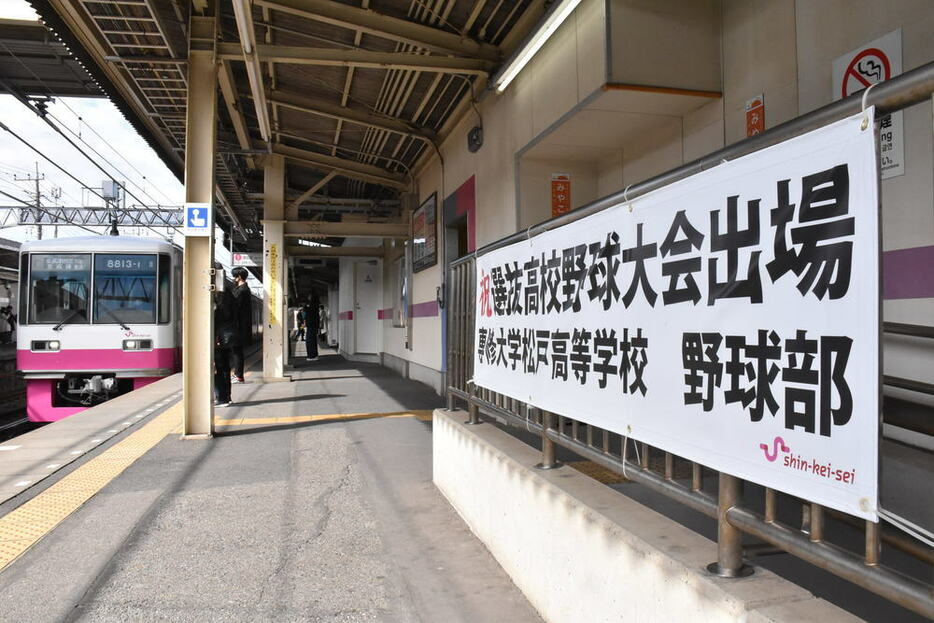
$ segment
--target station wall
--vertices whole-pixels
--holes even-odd
[[[562,171],[572,174],[572,209],[746,138],[745,101],[763,94],[767,129],[831,102],[833,59],[894,30],[901,29],[904,72],[934,60],[934,15],[929,0],[824,0],[712,0],[706,1],[584,0],[503,94],[487,93],[478,104],[486,140],[477,154],[467,151],[467,132],[478,123],[477,114],[467,106],[440,147],[444,163],[432,154],[416,169],[419,202],[437,192],[440,222],[443,200],[470,181],[475,202],[475,223],[471,236],[476,248],[551,217],[549,174]],[[934,259],[934,186],[932,157],[931,104],[923,104],[904,111],[905,174],[882,182],[884,252],[903,250]],[[435,316],[412,318],[412,349],[405,348],[403,329],[384,330],[383,351],[395,358],[421,366],[439,376],[443,370],[442,311]],[[923,364],[922,379],[934,383],[934,366],[923,348],[905,339],[886,342],[886,372],[919,379],[918,366]],[[913,294],[888,297],[884,304],[885,320],[929,324],[934,310],[934,291],[926,292],[922,283]],[[443,275],[444,253],[440,250],[438,264],[412,276],[410,305],[432,302]],[[663,92],[639,92],[642,86],[661,87]],[[444,236],[443,224],[439,223],[439,242]],[[886,280],[906,277],[887,274]]]
[[[371,322],[377,325],[379,334],[382,328],[378,325],[378,319],[375,312],[372,318],[362,318],[356,309],[355,288],[355,263],[359,261],[368,261],[364,259],[348,258],[340,258],[337,295],[337,312],[335,317],[332,306],[331,319],[332,326],[336,319],[338,346],[340,353],[347,358],[354,360],[365,360],[376,361],[370,353],[362,354],[358,353],[356,347],[356,322]],[[369,238],[346,238],[343,246],[350,247],[365,247],[378,246],[382,243],[377,239]]]

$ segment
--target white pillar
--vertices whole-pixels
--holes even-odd
[[[183,288],[183,429],[183,435],[211,435],[213,431],[213,303],[210,288],[214,254],[213,236],[185,238]],[[213,203],[216,138],[216,109],[215,18],[191,16],[190,25],[185,160],[185,202]]]
[[[264,302],[263,373],[264,381],[271,382],[285,380],[284,371],[287,354],[284,337],[288,321],[286,317],[286,276],[284,234],[285,186],[285,162],[281,155],[271,154],[264,159],[264,202],[263,237],[264,259],[263,270]]]

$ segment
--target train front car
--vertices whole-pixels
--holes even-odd
[[[17,363],[26,380],[28,419],[34,422],[53,422],[145,385],[180,370],[180,252],[169,243],[155,239],[99,236],[28,242],[21,246],[20,271],[19,327],[17,333]]]

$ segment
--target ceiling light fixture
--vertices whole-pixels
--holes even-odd
[[[560,0],[548,13],[531,36],[527,37],[517,52],[513,54],[510,58],[493,78],[493,83],[497,93],[502,93],[512,81],[578,5],[581,0]]]

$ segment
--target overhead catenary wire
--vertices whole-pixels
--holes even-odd
[[[147,176],[138,169],[118,150],[89,124],[84,120],[82,116],[71,107],[62,97],[58,97],[56,101],[60,103],[70,112],[86,127],[136,172],[144,180],[148,180]],[[55,93],[36,72],[21,59],[4,43],[0,43],[9,55],[21,65],[24,69],[34,77],[47,92],[49,98],[55,98]],[[173,200],[156,186],[152,186],[171,204]],[[90,147],[88,143],[82,139],[78,134],[80,140]],[[130,177],[120,173],[128,179]],[[17,96],[11,92],[15,97]],[[112,166],[116,167],[108,162]]]
[[[88,147],[92,152],[114,169],[117,173],[128,181],[141,191],[141,193],[157,204],[157,207],[161,205],[159,201],[151,195],[142,187],[134,181],[109,160],[86,141],[77,133],[66,125],[51,113],[46,114]]]
[[[91,187],[84,183],[66,169],[46,155],[28,141],[11,129],[4,123],[0,120],[0,129],[4,130],[13,136],[18,140],[62,172],[74,181],[97,196],[107,204],[107,200],[99,193]],[[161,234],[152,228],[147,226],[148,229],[157,235],[161,236]],[[80,225],[75,224],[73,225],[87,229]]]
[[[49,120],[43,115],[39,115],[40,117],[82,155],[109,178],[113,180],[113,175],[92,158],[77,145],[56,125]],[[137,196],[124,187],[124,191],[136,200],[142,206],[147,209],[151,210],[153,209],[149,206]],[[94,192],[102,199],[107,203],[107,200],[101,194]],[[173,227],[166,222],[166,223],[173,231],[178,232],[177,228]],[[159,235],[159,233],[150,228],[150,230]]]
[[[113,179],[112,175],[78,146],[55,124],[48,118],[46,112],[33,104],[30,100],[10,87],[6,87],[8,91],[19,101],[34,113],[68,142],[71,146],[105,174],[108,178]],[[59,165],[43,154],[4,124],[3,127],[25,144],[38,153],[44,158],[102,199],[107,206],[107,199],[87,185],[83,184]],[[154,210],[133,193],[129,191],[124,187],[124,191],[132,197],[144,208],[151,211],[158,216],[158,212]],[[178,229],[170,224],[167,220],[160,218],[162,223],[177,233]],[[147,226],[157,237],[162,235],[158,232]],[[1,78],[0,84],[5,84]]]

